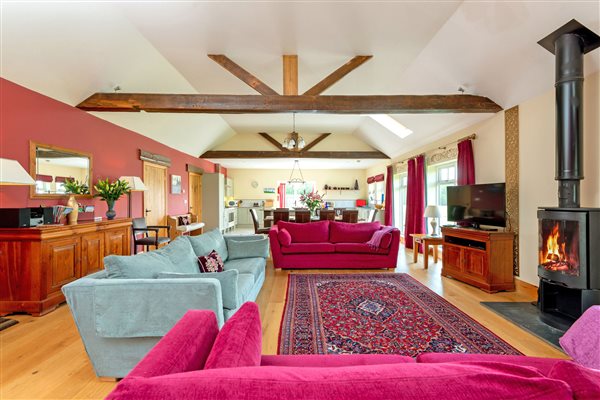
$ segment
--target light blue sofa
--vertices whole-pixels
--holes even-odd
[[[264,282],[266,258],[269,252],[267,239],[263,235],[233,236],[224,237],[217,229],[199,236],[182,236],[161,249],[132,256],[105,256],[105,270],[90,275],[66,285],[62,289],[97,376],[102,377],[124,377],[189,309],[213,310],[220,326],[231,317],[244,302],[255,300]],[[209,254],[214,248],[224,260],[224,272],[200,274],[196,256]]]

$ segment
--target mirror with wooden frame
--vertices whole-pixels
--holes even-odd
[[[30,198],[59,198],[69,195],[64,188],[64,184],[66,180],[75,180],[86,183],[92,191],[92,154],[70,149],[30,141],[30,174],[36,182],[36,186],[31,186],[30,193]],[[79,197],[91,197],[91,193],[87,195],[76,195]]]

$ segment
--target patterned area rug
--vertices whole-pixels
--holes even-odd
[[[289,274],[287,298],[280,333],[278,354],[399,354],[413,357],[424,352],[475,353],[521,355],[520,352],[413,278],[405,274]]]

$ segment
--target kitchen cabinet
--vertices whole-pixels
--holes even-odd
[[[225,194],[225,197],[230,198],[234,197],[234,187],[233,178],[231,178],[227,177],[226,179],[225,177],[225,186],[224,190]]]
[[[203,173],[202,188],[202,220],[205,224],[204,230],[207,231],[218,229],[221,231],[225,231],[227,224],[225,224],[224,214],[225,208],[225,176],[219,173]]]
[[[443,241],[443,265],[441,274],[475,286],[489,293],[493,293],[503,290],[514,290],[513,261],[513,246],[514,234],[509,232],[493,232],[468,229],[446,227],[442,229]]]
[[[235,208],[225,208],[223,217],[223,221],[224,231],[229,231],[234,229],[238,222],[238,218],[237,209]]]

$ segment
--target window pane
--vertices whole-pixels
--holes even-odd
[[[443,181],[447,181],[448,179],[448,169],[446,168],[442,168],[440,171],[440,180]]]
[[[449,180],[454,180],[456,178],[455,174],[456,170],[455,172],[455,167],[450,167],[449,170]]]

